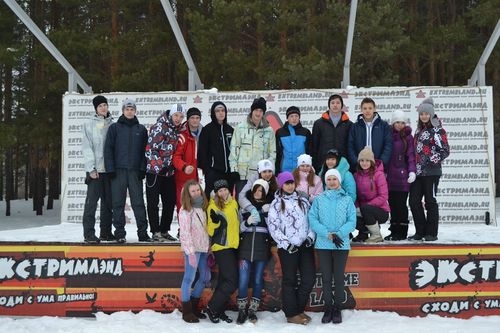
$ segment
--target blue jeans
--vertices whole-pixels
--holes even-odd
[[[194,298],[199,298],[201,295],[205,286],[206,271],[208,269],[207,260],[208,254],[201,252],[196,252],[195,254],[197,258],[198,265],[197,267],[193,267],[189,264],[188,257],[184,252],[184,264],[185,270],[182,282],[181,289],[181,301],[184,302],[190,301],[191,296]],[[191,287],[196,275],[197,269],[199,273],[199,276],[191,295]]]
[[[267,261],[254,261],[253,263],[248,260],[241,259],[243,260],[239,260],[239,281],[238,298],[248,298],[248,287],[252,265],[254,269],[254,276],[252,296],[260,299],[262,295],[262,291],[264,284],[263,278],[263,274]]]

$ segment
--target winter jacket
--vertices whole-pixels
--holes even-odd
[[[315,234],[309,225],[307,215],[310,206],[307,199],[301,196],[295,191],[291,194],[282,193],[282,190],[278,190],[275,195],[275,199],[272,201],[268,216],[268,229],[271,236],[277,244],[278,248],[286,249],[291,244],[297,246],[301,246],[307,238],[315,239]],[[285,207],[284,212],[281,211],[282,200]],[[298,203],[300,199],[303,208],[301,209]]]
[[[390,125],[385,121],[381,119],[379,115],[375,111],[374,115],[371,134],[371,148],[376,159],[381,159],[386,169],[391,158],[392,148],[392,131]],[[357,164],[358,154],[367,144],[367,134],[366,125],[362,114],[357,117],[357,122],[353,124],[349,133],[348,153],[349,157],[348,158],[352,168]]]
[[[151,126],[147,142],[145,154],[147,161],[147,172],[150,173],[169,177],[174,175],[175,170],[172,161],[177,145],[179,134],[183,127],[182,125],[176,126],[173,123],[167,112],[164,112],[157,120],[155,124]]]
[[[330,118],[329,111],[325,111],[319,119],[314,122],[312,133],[312,147],[311,152],[313,160],[313,165],[315,170],[319,171],[329,149],[335,148],[339,151],[341,156],[346,157],[348,156],[348,138],[352,123],[349,119],[348,115],[344,112],[342,112],[341,119],[335,128]]]
[[[383,164],[380,160],[376,160],[376,168],[373,176],[370,176],[368,170],[363,170],[357,171],[354,175],[357,188],[357,196],[356,207],[359,207],[363,205],[370,205],[381,208],[387,212],[391,212],[388,203],[388,188],[384,170]]]
[[[113,121],[112,117],[109,115],[105,118],[95,114],[85,122],[83,126],[83,131],[82,148],[85,166],[85,171],[88,172],[95,170],[100,173],[106,172],[104,160],[104,153],[105,141],[108,130]]]
[[[186,124],[186,129],[179,134],[178,139],[177,146],[173,156],[173,164],[175,168],[175,179],[176,183],[183,184],[188,180],[192,179],[196,180],[198,179],[197,166],[197,141],[195,137],[194,137]],[[194,171],[190,174],[186,174],[184,170],[188,165],[194,166]],[[202,130],[201,125],[198,131],[199,136]]]
[[[128,120],[123,114],[116,123],[111,124],[108,130],[105,143],[105,150],[104,154],[105,162],[105,168],[107,172],[114,172],[119,168],[143,171],[146,171],[146,162],[144,154],[144,150],[147,142],[147,130],[143,125],[139,124],[137,117]]]
[[[416,176],[442,176],[442,161],[448,157],[450,153],[450,148],[448,142],[446,131],[444,129],[440,120],[435,114],[434,117],[438,120],[439,124],[437,127],[430,126],[432,127],[417,128],[414,140],[415,140],[416,166]]]
[[[314,175],[314,181],[313,179],[314,186],[309,186],[307,179],[308,173],[302,172],[299,171],[300,181],[296,183],[296,191],[301,191],[305,193],[309,199],[309,202],[313,202],[314,198],[318,195],[323,192],[323,184],[320,177],[316,175]]]
[[[207,211],[207,217],[208,221],[207,226],[208,233],[211,238],[212,245],[211,248],[213,252],[230,248],[237,249],[239,245],[239,223],[238,204],[231,196],[226,203],[224,209],[220,210],[216,205],[213,198],[210,201]],[[213,222],[210,214],[212,208],[222,221],[219,222]]]
[[[209,243],[209,237],[207,231],[207,219],[206,212],[201,208],[194,208],[190,211],[186,211],[183,207],[179,210],[178,218],[180,230],[180,237],[181,247],[184,253],[188,255],[197,252],[208,252],[210,244]]]
[[[310,154],[311,132],[300,123],[295,126],[290,125],[287,121],[283,126],[276,131],[276,175],[280,172],[287,171],[292,172],[297,164],[297,158],[302,154]]]
[[[327,190],[318,196],[314,201],[308,214],[309,222],[312,229],[316,234],[315,249],[341,250],[350,250],[350,243],[349,234],[355,229],[356,223],[356,209],[354,203],[344,189],[341,188],[337,190]],[[338,249],[328,237],[330,233],[334,233],[343,240],[344,245]]]
[[[249,178],[246,184],[240,192],[238,196],[238,202],[240,209],[241,209],[245,212],[250,212],[254,207],[251,201],[247,197],[246,192],[252,189],[253,184],[256,180],[260,178],[260,176],[258,172],[254,172]],[[270,189],[266,197],[266,201],[268,200],[270,203],[274,198],[274,192]]]
[[[264,205],[270,206],[268,201],[256,202],[251,199],[251,191],[247,191],[246,194],[247,199],[253,201],[253,205],[258,210],[260,217],[260,222],[256,225],[250,225],[247,223],[248,219],[251,215],[249,212],[245,212],[240,209],[240,239],[238,251],[239,255],[239,259],[249,260],[251,262],[259,260],[268,260],[270,256],[270,238],[267,225],[268,212],[263,210]]]
[[[235,128],[230,147],[229,163],[232,172],[239,172],[241,180],[245,180],[257,170],[258,161],[264,159],[268,159],[275,164],[276,150],[275,135],[267,120],[263,118],[260,125],[257,127],[252,123],[249,115],[246,122],[242,122]]]
[[[230,144],[233,134],[233,128],[227,124],[227,113],[222,125],[219,124],[215,116],[215,110],[213,106],[211,109],[211,117],[212,121],[204,127],[200,135],[197,154],[198,166],[206,174],[209,168],[226,173],[230,173],[230,168],[228,159],[230,151]],[[222,103],[221,103],[224,107],[226,106]]]
[[[392,153],[387,172],[387,182],[389,191],[396,191],[409,192],[410,186],[408,182],[408,176],[410,172],[416,172],[415,162],[414,139],[411,133],[411,128],[407,125],[402,131],[404,132],[406,143],[406,153],[405,150],[405,146],[399,131],[392,129],[393,145]]]
[[[352,199],[353,202],[355,202],[357,197],[356,190],[356,184],[354,178],[352,174],[349,170],[350,166],[345,157],[341,157],[340,161],[336,167],[340,174],[342,178],[341,186]],[[323,182],[324,188],[325,190],[326,186],[324,176],[327,170],[324,164],[320,172],[320,176]]]

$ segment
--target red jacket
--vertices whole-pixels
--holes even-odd
[[[193,137],[187,125],[186,129],[182,131],[179,135],[177,145],[175,152],[173,156],[173,164],[175,168],[175,176],[176,184],[183,185],[186,181],[191,179],[198,180],[197,165],[197,147],[195,137]],[[194,166],[194,171],[189,175],[184,172],[184,168],[188,166],[189,165]],[[199,130],[201,132],[201,125]]]

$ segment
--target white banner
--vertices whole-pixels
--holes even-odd
[[[451,153],[443,165],[443,175],[440,180],[438,196],[441,223],[485,223],[485,216],[488,211],[491,217],[491,223],[495,224],[495,213],[493,105],[492,87],[377,87],[346,90],[302,90],[222,92],[212,95],[199,92],[119,93],[103,94],[108,98],[110,111],[116,121],[121,113],[121,103],[127,97],[136,99],[138,121],[149,129],[163,111],[168,110],[173,103],[183,103],[190,107],[198,107],[202,112],[202,125],[210,122],[210,108],[213,102],[220,100],[228,107],[228,121],[232,126],[244,120],[250,111],[250,106],[254,98],[262,95],[267,101],[267,109],[266,116],[275,130],[285,121],[285,111],[289,106],[294,105],[300,108],[302,125],[311,129],[314,122],[327,109],[328,97],[335,92],[343,97],[346,110],[353,123],[360,112],[360,101],[365,97],[373,98],[377,105],[377,111],[383,119],[390,120],[393,110],[403,110],[407,116],[414,132],[417,122],[416,108],[426,98],[430,97],[434,99],[436,113],[441,119],[448,136]],[[63,98],[63,142],[61,222],[81,222],[86,192],[84,164],[81,150],[82,132],[82,124],[95,113],[91,99],[96,95],[66,94]],[[127,220],[133,220],[132,211],[127,203],[126,212]]]

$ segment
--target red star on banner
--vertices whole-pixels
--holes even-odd
[[[202,103],[202,98],[198,95],[193,99],[193,103],[198,104],[198,103]]]
[[[269,94],[266,98],[266,102],[273,102],[275,101],[275,97],[271,94]]]
[[[416,98],[424,98],[426,97],[425,93],[421,90],[419,90],[416,94]]]
[[[340,94],[340,95],[343,99],[347,99],[348,98],[348,94],[344,89]]]

